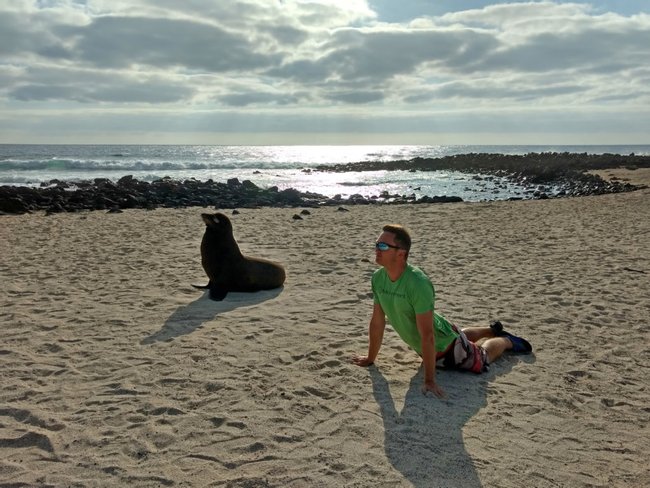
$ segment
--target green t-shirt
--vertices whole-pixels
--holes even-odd
[[[390,323],[401,338],[420,355],[422,354],[421,338],[417,328],[416,315],[433,310],[434,322],[435,348],[437,353],[443,353],[458,335],[446,319],[434,311],[435,293],[434,287],[427,275],[417,267],[407,264],[406,268],[397,281],[392,282],[383,267],[374,272],[371,283],[374,296],[374,302],[380,304]]]

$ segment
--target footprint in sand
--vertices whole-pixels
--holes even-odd
[[[52,431],[59,431],[64,429],[65,425],[55,422],[49,423],[35,416],[28,410],[22,409],[6,408],[4,409],[0,409],[0,416],[6,416],[12,418],[18,422]]]
[[[0,448],[7,448],[11,449],[18,448],[29,448],[34,447],[52,453],[54,452],[54,448],[48,436],[34,432],[29,432],[18,438],[0,438]]]

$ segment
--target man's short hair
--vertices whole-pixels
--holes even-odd
[[[396,245],[405,250],[410,252],[411,243],[411,239],[409,231],[403,226],[398,224],[388,224],[383,227],[382,231],[393,233],[395,236]]]

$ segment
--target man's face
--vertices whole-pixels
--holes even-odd
[[[379,236],[376,242],[379,243],[384,243],[390,246],[387,250],[382,251],[376,247],[375,250],[375,260],[377,264],[385,267],[400,261],[403,259],[402,257],[405,251],[401,249],[396,248],[397,244],[395,240],[395,234],[384,231]]]

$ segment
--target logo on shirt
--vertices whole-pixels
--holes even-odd
[[[406,294],[386,289],[382,289],[378,292],[382,295],[386,295],[403,299],[406,299]]]

